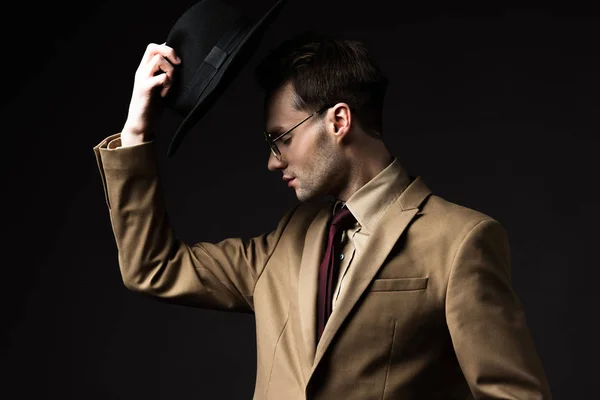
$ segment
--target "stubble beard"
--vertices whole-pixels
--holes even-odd
[[[296,190],[297,199],[301,202],[306,202],[330,195],[335,195],[334,190],[339,184],[337,181],[339,180],[344,164],[341,154],[331,141],[323,128],[318,134],[318,138],[313,157],[312,155],[310,166],[303,172],[299,187]]]

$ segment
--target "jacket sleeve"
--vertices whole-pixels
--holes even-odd
[[[510,260],[508,238],[503,226],[492,218],[477,223],[461,242],[454,258],[447,289],[446,310],[447,323],[458,360],[475,399],[513,399],[517,400],[551,399],[551,393],[539,358],[525,320],[524,310],[512,288],[510,272]]]
[[[160,182],[154,140],[129,147],[116,147],[112,145],[121,134],[115,134],[108,137],[94,147],[118,252],[118,260],[124,285],[129,289],[178,304],[206,308],[245,312],[253,312],[253,291],[257,280],[278,243],[294,209],[285,214],[274,231],[244,241],[239,238],[229,238],[217,243],[200,242],[190,246],[179,240],[171,227],[166,209]]]

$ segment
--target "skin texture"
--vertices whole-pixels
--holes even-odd
[[[392,162],[393,158],[382,140],[369,136],[361,127],[357,119],[353,119],[350,107],[345,103],[337,103],[335,106],[311,118],[278,141],[277,145],[283,155],[281,161],[270,153],[267,167],[271,171],[280,171],[283,176],[296,178],[291,184],[300,202],[305,202],[329,195],[346,202],[357,190],[378,174]],[[312,111],[297,110],[293,107],[295,95],[294,86],[290,83],[285,83],[268,98],[265,104],[266,131],[271,133],[282,132],[290,128],[309,115]]]

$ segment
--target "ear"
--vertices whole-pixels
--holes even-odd
[[[352,117],[350,108],[347,103],[338,103],[329,110],[328,114],[329,118],[327,122],[328,128],[330,127],[334,136],[338,142],[342,140],[347,135],[350,130],[352,121]]]

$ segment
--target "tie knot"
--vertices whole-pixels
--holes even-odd
[[[331,225],[338,229],[347,227],[354,223],[356,220],[352,213],[351,213],[349,209],[345,208],[340,208],[342,209],[337,210],[334,215],[332,220]]]

